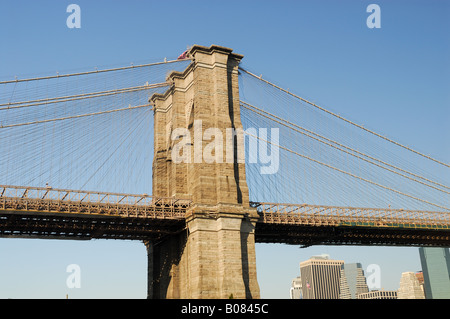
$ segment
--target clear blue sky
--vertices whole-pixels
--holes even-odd
[[[450,161],[449,133],[450,103],[450,3],[445,1],[199,1],[2,1],[0,5],[0,79],[64,73],[74,70],[91,70],[95,67],[124,65],[176,57],[191,44],[227,46],[244,55],[243,65],[284,87],[337,113],[446,162]],[[126,241],[93,241],[89,242],[0,239],[0,298],[64,298],[67,293],[72,298],[146,298],[146,252],[142,243]],[[364,268],[371,264],[380,264],[382,288],[397,289],[402,271],[420,271],[418,248],[409,248],[320,246],[301,249],[295,246],[257,244],[257,269],[262,298],[288,298],[291,279],[299,274],[299,262],[317,254],[326,253],[335,259],[362,263]],[[68,289],[66,285],[66,266],[74,263],[81,266],[81,289]],[[71,2],[81,6],[81,29],[68,29],[66,8]],[[381,29],[368,29],[366,8],[372,2],[381,7]]]

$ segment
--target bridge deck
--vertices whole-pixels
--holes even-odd
[[[262,203],[251,203],[258,211],[261,216],[264,223],[281,224],[313,225],[338,226],[357,226],[383,228],[385,227],[400,228],[427,229],[437,229],[450,230],[450,213],[443,212],[421,211],[414,210],[367,208],[344,207],[298,204]]]
[[[418,211],[409,210],[343,207],[311,205],[304,204],[252,203],[252,206],[256,207],[261,218],[257,226],[256,238],[257,242],[296,244],[308,246],[321,244],[370,245],[428,246],[450,246],[450,213],[442,212]]]
[[[0,237],[72,238],[77,239],[105,238],[124,239],[157,239],[168,234],[182,231],[185,227],[185,215],[192,203],[189,199],[155,198],[146,194],[139,195],[116,193],[82,191],[45,188],[0,185]],[[256,226],[256,241],[304,245],[325,244],[368,244],[438,246],[450,246],[450,214],[445,212],[414,211],[410,210],[364,208],[325,206],[301,204],[254,203],[250,205],[256,208],[260,218]]]
[[[146,194],[139,195],[116,193],[71,190],[33,187],[9,186],[0,186],[0,237],[9,237],[63,238],[76,239],[106,238],[115,239],[156,239],[168,234],[177,232],[185,228],[184,221],[186,210],[191,204],[191,200],[184,200],[169,198],[155,198]]]

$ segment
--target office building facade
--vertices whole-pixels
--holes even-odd
[[[418,278],[414,272],[403,272],[401,278],[398,293],[398,299],[425,299],[423,288],[420,284]]]
[[[338,299],[340,292],[340,280],[341,268],[344,263],[342,260],[331,260],[328,255],[323,255],[319,256],[313,256],[308,260],[300,263],[301,282],[303,299]]]
[[[368,292],[359,294],[357,297],[357,299],[397,299],[397,291],[373,290],[375,291],[373,291]]]
[[[368,292],[369,291],[364,272],[360,263],[351,263],[349,264],[343,264],[341,269],[340,284],[340,299],[357,299],[357,295]]]
[[[419,251],[424,279],[425,299],[450,299],[450,255],[449,248],[427,247],[420,247]]]

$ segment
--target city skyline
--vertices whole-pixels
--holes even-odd
[[[79,71],[92,70],[106,66],[121,66],[142,61],[160,61],[167,57],[176,57],[192,44],[227,46],[244,56],[243,65],[262,74],[266,78],[355,121],[449,163],[450,151],[443,143],[450,137],[447,125],[450,118],[448,85],[450,77],[450,47],[448,39],[450,4],[438,1],[419,1],[403,2],[375,1],[381,7],[381,28],[369,29],[366,23],[369,14],[366,10],[371,1],[352,2],[318,1],[289,2],[261,1],[257,5],[244,2],[212,3],[206,7],[201,1],[146,2],[132,1],[126,2],[91,1],[75,1],[81,9],[81,27],[72,29],[65,23],[70,14],[65,10],[71,2],[42,1],[25,3],[7,2],[0,3],[0,34],[7,44],[0,54],[0,80]],[[64,298],[68,294],[70,298],[146,298],[147,258],[145,246],[140,242],[95,240],[88,242],[0,238],[0,255],[9,257],[0,259],[0,298]],[[366,274],[368,265],[379,265],[381,289],[398,290],[402,272],[415,271],[422,269],[418,247],[358,246],[313,246],[305,248],[280,244],[256,244],[257,274],[262,298],[289,298],[288,285],[297,274],[299,261],[314,255],[326,254],[350,263],[360,262]],[[81,288],[67,287],[68,265],[79,265],[81,272]],[[450,176],[435,170],[434,174],[447,182]]]
[[[319,254],[321,255],[311,256],[308,260],[300,261],[299,266],[300,271],[298,276],[292,279],[290,290],[290,299],[387,299],[434,299],[430,291],[428,298],[425,295],[425,287],[430,290],[429,283],[424,283],[424,277],[423,270],[402,272],[399,281],[398,289],[387,290],[379,286],[371,286],[367,284],[367,276],[360,262],[352,263],[348,263],[343,260],[337,260],[326,254]],[[437,299],[441,299],[446,297],[442,293],[443,286],[434,279],[435,283],[439,286],[433,288]],[[335,278],[329,281],[331,268],[340,268],[340,274],[335,276]],[[442,269],[442,263],[439,263],[433,267],[437,273],[441,274],[447,269],[447,265]],[[315,270],[316,274],[319,278],[311,280],[311,273],[315,271],[310,268],[320,266],[322,270]],[[425,261],[424,253],[421,253],[422,265]],[[436,252],[427,252],[431,256],[436,256]],[[313,281],[316,286],[321,286],[314,288],[313,286]],[[336,282],[338,277],[340,278],[339,283]],[[424,276],[428,279],[428,274]],[[333,295],[332,290],[336,290]],[[340,287],[335,289],[331,287]]]

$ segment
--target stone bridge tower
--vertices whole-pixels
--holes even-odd
[[[191,198],[194,204],[187,214],[186,229],[159,242],[147,242],[148,260],[148,298],[230,298],[260,298],[256,274],[256,267],[254,230],[258,215],[254,208],[249,207],[249,196],[245,173],[243,148],[238,147],[236,130],[242,129],[239,102],[238,65],[243,56],[232,52],[229,48],[217,46],[206,47],[195,45],[187,53],[193,60],[184,72],[173,72],[166,77],[173,85],[163,94],[154,94],[149,100],[154,106],[154,149],[153,172],[153,195],[162,197]],[[181,157],[174,159],[174,154]]]

